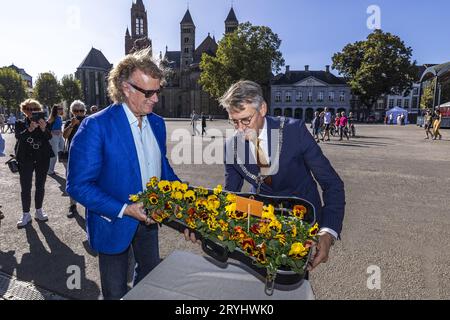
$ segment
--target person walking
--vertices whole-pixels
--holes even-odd
[[[33,118],[33,112],[42,112],[43,108],[39,102],[32,99],[27,99],[21,105],[21,112],[25,115],[25,119],[17,122],[15,136],[17,140],[15,148],[16,158],[19,165],[19,170],[21,190],[21,196],[23,213],[22,217],[17,224],[17,228],[23,228],[32,221],[30,212],[31,202],[31,195],[33,172],[35,173],[35,206],[36,210],[35,217],[38,221],[48,221],[48,217],[42,208],[45,192],[45,184],[50,162],[50,158],[54,156],[50,143],[52,136],[51,132],[47,129],[47,122],[42,118]]]
[[[0,114],[0,133],[5,133],[5,124],[6,120],[4,115],[2,114]]]
[[[442,135],[440,134],[440,130],[442,119],[442,115],[439,109],[440,108],[436,108],[433,119],[433,136],[434,136],[433,140],[436,140],[438,136],[440,141],[442,139]]]
[[[194,109],[191,116],[191,124],[193,129],[193,133],[192,136],[196,136],[198,132],[198,135],[200,135],[200,133],[197,127],[197,122],[199,119],[199,117],[196,113]]]
[[[313,136],[317,143],[320,143],[319,131],[320,129],[320,116],[318,111],[317,110],[314,114],[314,117],[311,123],[312,132]]]
[[[202,133],[202,137],[207,134],[206,129],[207,126],[206,121],[207,119],[203,112],[201,114]]]
[[[434,137],[434,135],[432,131],[433,127],[433,118],[430,110],[427,110],[424,116],[424,127],[426,135],[425,139],[429,139]]]
[[[330,132],[332,120],[332,116],[331,113],[328,108],[325,108],[324,113],[324,121],[325,131],[322,141],[330,141]],[[326,140],[324,139],[327,138]]]
[[[10,133],[15,133],[15,127],[17,119],[16,119],[15,115],[11,113],[8,119],[7,120],[7,126],[6,133],[7,133],[9,129]]]
[[[347,126],[348,122],[348,120],[346,116],[345,112],[342,112],[340,118],[340,126],[339,124],[340,132],[340,137],[339,141],[342,141],[343,139],[343,135],[345,135],[348,141],[349,139],[348,130]]]
[[[64,111],[63,107],[58,105],[54,105],[51,111],[50,117],[48,121],[48,128],[52,134],[52,138],[50,142],[53,152],[56,155],[50,159],[50,163],[48,173],[51,177],[56,175],[55,171],[55,167],[57,160],[57,156],[64,148],[64,142],[62,130],[63,121],[62,118]]]

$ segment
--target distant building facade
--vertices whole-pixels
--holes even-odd
[[[216,118],[226,118],[227,114],[214,98],[204,91],[198,82],[200,78],[201,71],[199,66],[203,53],[213,56],[216,54],[218,47],[215,37],[208,34],[198,47],[196,47],[196,26],[188,8],[180,24],[180,51],[169,51],[167,47],[165,54],[160,56],[168,65],[170,71],[170,75],[167,80],[167,85],[164,89],[159,102],[155,109],[155,112],[165,117],[189,117],[195,109],[197,114],[203,113],[206,115]],[[232,7],[225,21],[225,34],[231,33],[235,31],[239,24],[233,8]]]
[[[277,75],[273,78],[271,84],[271,99],[270,114],[274,116],[281,116],[292,117],[310,122],[312,119],[315,111],[322,112],[327,106],[333,114],[344,111],[347,113],[350,111],[352,98],[351,91],[345,80],[332,74],[328,65],[325,71],[310,71],[308,64],[303,71],[292,71],[288,65],[286,68],[286,73]]]
[[[94,105],[98,105],[101,109],[110,104],[107,92],[107,79],[112,66],[103,54],[102,52],[94,48],[93,47],[89,53],[78,68],[75,74],[76,78],[81,81],[81,84],[83,96],[83,100],[88,107]]]

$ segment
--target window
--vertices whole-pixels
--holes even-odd
[[[328,98],[330,102],[334,102],[335,98],[335,93],[336,92],[332,91],[330,93],[329,91],[329,96]]]
[[[394,108],[394,99],[389,99],[389,108],[392,108],[390,109]]]
[[[285,102],[290,103],[292,100],[291,96],[291,92],[289,91],[287,91],[285,97]]]
[[[407,109],[409,108],[409,103],[410,103],[409,99],[405,99],[404,102],[404,108]]]
[[[136,34],[139,35],[143,35],[144,33],[144,20],[141,18],[137,18],[136,21]]]
[[[397,105],[398,107],[402,107],[402,99],[397,99]]]
[[[413,95],[419,95],[419,87],[418,89],[417,87],[413,89]]]
[[[184,38],[184,43],[189,43],[190,39],[191,38],[188,37]]]
[[[303,101],[303,92],[299,91],[297,91],[296,98],[296,102],[300,102]]]
[[[275,102],[279,103],[280,101],[281,103],[281,92],[279,91],[277,92],[276,93],[275,98]]]
[[[191,33],[191,29],[183,29],[183,33]]]
[[[313,100],[313,93],[311,90],[308,94],[308,97],[307,102],[312,102]]]
[[[345,101],[346,96],[345,91],[341,91],[340,97],[340,101],[343,102]]]
[[[184,50],[185,51],[183,52],[188,54],[189,52],[189,48],[185,48]]]
[[[318,94],[318,96],[317,101],[319,102],[323,102],[324,98],[324,92],[322,91],[321,90]]]

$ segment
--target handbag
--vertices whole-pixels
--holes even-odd
[[[14,155],[10,155],[11,157],[12,158],[5,163],[9,168],[12,173],[18,173],[19,171],[19,164],[17,160]]]

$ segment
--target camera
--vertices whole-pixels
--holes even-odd
[[[38,123],[40,119],[41,119],[45,121],[46,115],[46,113],[44,112],[33,112],[32,114],[31,121]]]

